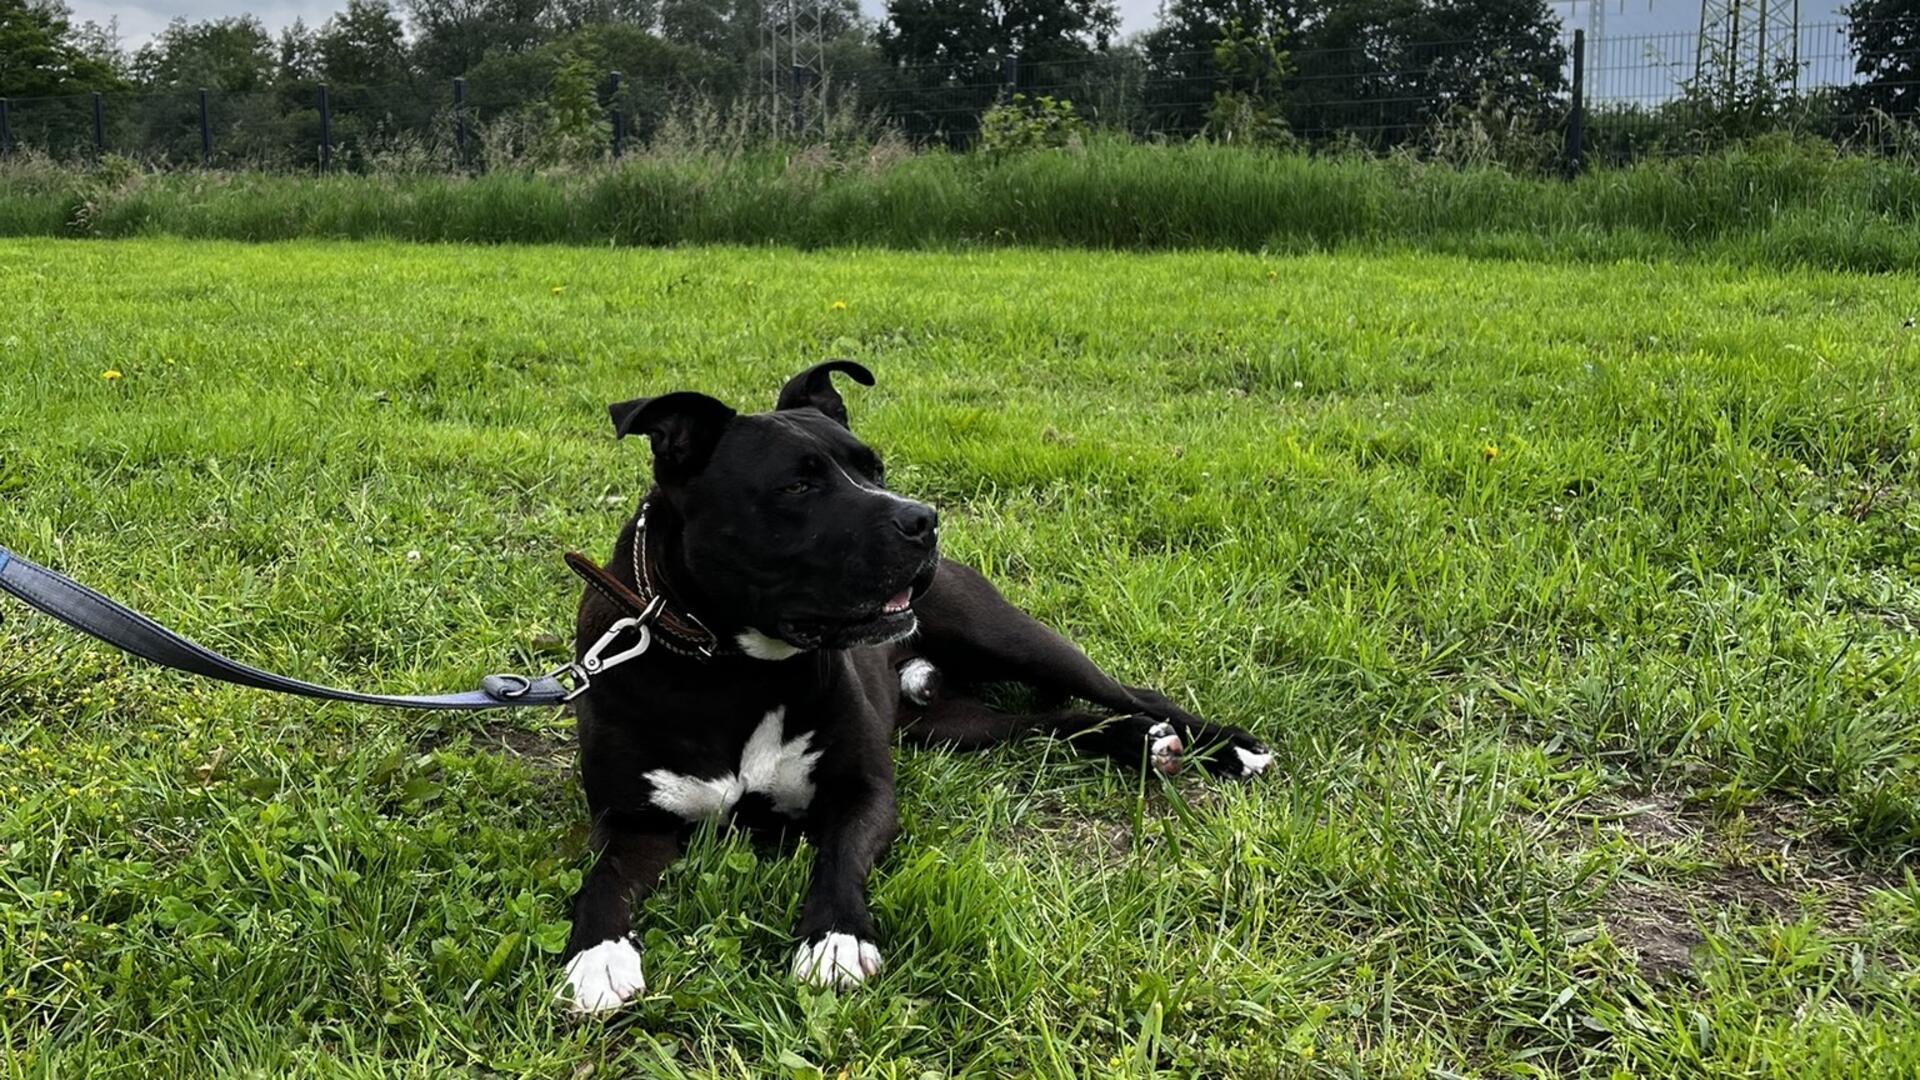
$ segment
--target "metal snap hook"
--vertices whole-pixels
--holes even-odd
[[[630,617],[616,621],[581,658],[578,666],[588,676],[596,675],[645,653],[652,643],[651,629],[639,619]],[[639,637],[637,643],[625,650],[610,656],[601,655],[627,630],[637,630]]]

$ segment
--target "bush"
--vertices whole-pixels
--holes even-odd
[[[1058,149],[1085,138],[1087,127],[1078,116],[1071,102],[1045,95],[1029,99],[1025,94],[1014,94],[1009,102],[993,106],[981,116],[979,149],[993,156],[1042,149]]]

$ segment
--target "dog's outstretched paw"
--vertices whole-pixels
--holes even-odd
[[[1240,765],[1240,771],[1236,779],[1250,779],[1264,773],[1271,764],[1273,756],[1271,751],[1257,744],[1253,748],[1234,746],[1233,752]]]
[[[1273,755],[1270,749],[1247,733],[1234,727],[1206,732],[1203,760],[1209,772],[1214,776],[1237,781],[1251,780],[1267,772],[1272,765]]]
[[[1183,740],[1171,723],[1159,722],[1152,725],[1147,732],[1149,762],[1154,770],[1164,775],[1172,775],[1180,769],[1182,761]]]
[[[561,1001],[577,1014],[587,1015],[605,1013],[619,1008],[635,995],[645,990],[638,951],[626,937],[604,941],[575,955],[565,966],[567,981],[560,994]]]
[[[831,932],[814,941],[802,943],[797,950],[793,966],[793,978],[804,984],[820,987],[847,988],[854,987],[879,974],[883,966],[880,952],[875,944],[847,933]]]

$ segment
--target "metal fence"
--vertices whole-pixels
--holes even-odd
[[[1063,98],[1085,124],[1138,137],[1173,139],[1227,134],[1233,106],[1252,107],[1278,136],[1312,147],[1431,148],[1467,128],[1483,141],[1527,142],[1570,165],[1696,151],[1726,139],[1784,128],[1843,141],[1858,139],[1878,117],[1857,91],[1854,56],[1842,23],[1801,28],[1791,69],[1753,77],[1702,76],[1695,34],[1615,36],[1589,42],[1577,31],[1547,50],[1509,50],[1501,42],[1461,41],[1294,52],[1262,69],[1206,52],[1155,55],[1127,48],[1064,60],[1001,57],[970,65],[888,66],[869,55],[822,72],[770,68],[764,56],[702,78],[605,75],[599,93],[598,154],[615,156],[663,138],[693,141],[814,138],[890,128],[917,142],[965,146],[977,139],[984,111],[1015,96]],[[295,82],[252,93],[181,91],[0,99],[0,152],[34,151],[62,161],[118,154],[156,165],[348,170],[474,168],[539,156],[543,138],[542,87],[457,79],[354,87]]]

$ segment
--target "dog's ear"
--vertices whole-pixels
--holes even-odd
[[[609,405],[609,412],[617,438],[637,433],[646,435],[652,445],[656,477],[665,483],[685,479],[703,466],[735,412],[725,404],[704,394],[682,391],[651,398],[645,398]]]
[[[813,407],[844,426],[850,426],[846,408],[831,378],[833,371],[843,373],[862,385],[871,386],[876,382],[872,373],[861,364],[849,360],[835,359],[812,366],[790,379],[781,390],[776,405],[777,410]]]

